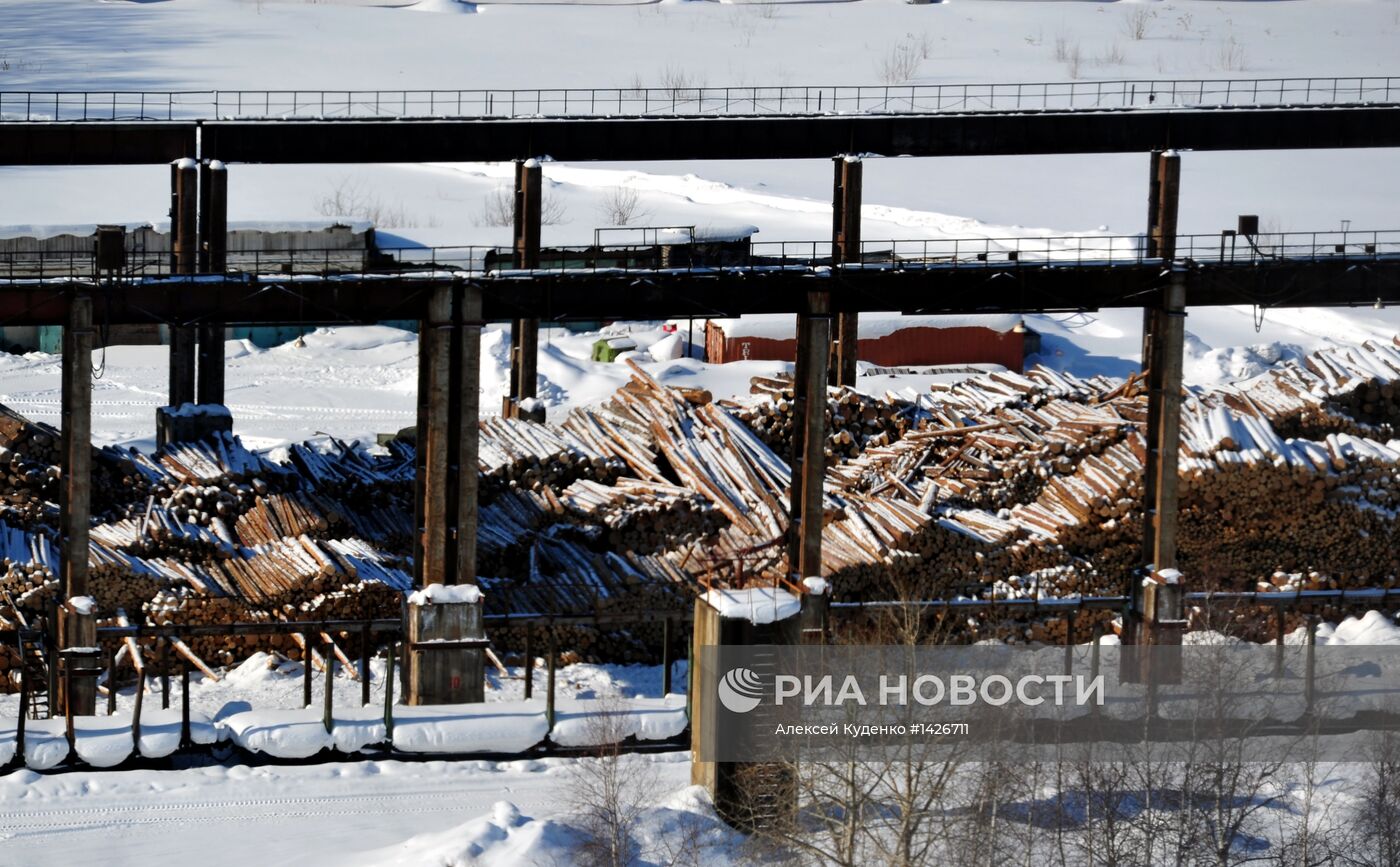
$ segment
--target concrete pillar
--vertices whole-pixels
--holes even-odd
[[[515,162],[514,213],[514,249],[517,268],[534,269],[540,265],[542,168],[536,159]],[[522,318],[511,321],[511,369],[510,390],[503,407],[503,416],[519,417],[519,401],[536,398],[537,393],[537,368],[539,320],[535,318]]]
[[[798,316],[798,377],[795,383],[797,429],[801,428],[801,437],[794,436],[794,454],[790,492],[789,571],[795,579],[821,574],[821,535],[823,523],[823,487],[825,472],[825,424],[828,359],[831,351],[831,324],[829,292],[811,291],[807,300],[807,310]]]
[[[833,200],[833,234],[832,253],[833,265],[861,262],[861,211],[863,162],[857,157],[843,156],[835,158],[835,174]],[[836,314],[834,341],[831,360],[830,379],[832,386],[854,386],[857,372],[859,312],[842,310]],[[837,303],[838,310],[845,305]]]
[[[92,469],[91,422],[92,391],[91,362],[93,343],[93,304],[89,294],[76,294],[70,301],[68,321],[62,336],[62,412],[61,429],[63,458],[60,500],[60,585],[64,600],[61,609],[61,648],[94,648],[96,644],[95,615],[89,608],[69,605],[67,600],[89,596],[88,559]],[[95,714],[96,681],[86,676],[71,679],[71,692],[63,695],[64,709],[73,715]],[[92,669],[97,667],[97,653],[77,655],[65,653],[64,664],[77,669]]]

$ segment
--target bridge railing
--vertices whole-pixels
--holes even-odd
[[[511,249],[482,246],[380,248],[370,252],[339,249],[299,249],[228,253],[227,271],[267,278],[355,277],[366,279],[409,272],[421,275],[491,275],[502,278],[547,274],[582,275],[615,272],[710,273],[821,269],[834,267],[830,241],[784,241],[731,245],[649,244],[545,247],[538,268],[518,271]],[[864,241],[859,260],[840,265],[844,269],[911,270],[1029,267],[1114,267],[1152,262],[1141,234],[1000,238],[958,238]],[[1248,236],[1230,233],[1185,235],[1176,238],[1176,258],[1202,265],[1249,266],[1278,261],[1369,261],[1400,256],[1400,230],[1341,230],[1332,232],[1267,233]],[[0,241],[0,280],[39,281],[91,277],[97,273],[93,247],[32,251],[5,251]],[[169,252],[129,251],[126,267],[116,276],[123,278],[171,277],[175,272]]]
[[[652,116],[745,116],[974,113],[989,112],[1163,110],[1386,104],[1400,100],[1400,77],[1333,77],[1329,78],[1194,79],[852,86],[642,87],[602,88],[345,91],[251,90],[161,91],[0,91],[0,121],[40,122],[388,119]]]

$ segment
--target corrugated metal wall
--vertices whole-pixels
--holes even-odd
[[[859,340],[859,359],[880,366],[906,366],[969,363],[995,363],[1016,371],[1021,370],[1024,361],[1025,333],[1003,332],[977,327],[937,328],[915,327],[902,329],[881,338]],[[706,322],[706,359],[712,363],[746,360],[794,360],[796,340],[749,337],[726,337],[717,325]]]

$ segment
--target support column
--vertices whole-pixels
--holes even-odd
[[[1146,255],[1170,262],[1175,257],[1180,171],[1180,157],[1172,152],[1153,152],[1151,161],[1149,191],[1149,218]],[[1167,298],[1157,295],[1144,310],[1143,369],[1147,375],[1149,389],[1154,395],[1162,391],[1166,366],[1171,360],[1163,358],[1163,332],[1166,326]],[[1151,447],[1161,425],[1159,400],[1150,399],[1148,409],[1148,463],[1144,478],[1144,508],[1150,510],[1155,507],[1159,476],[1156,465],[1157,452]],[[1144,523],[1143,556],[1145,562],[1154,562],[1156,528],[1150,520]]]
[[[72,601],[89,595],[88,557],[92,468],[91,421],[92,382],[91,359],[93,345],[92,300],[88,294],[77,294],[71,299],[68,320],[62,336],[62,411],[61,429],[63,461],[60,501],[60,565],[61,587],[65,602],[60,607],[62,663],[76,671],[94,670],[98,665],[97,652],[71,654],[70,648],[96,648],[96,620],[92,607]],[[70,715],[91,715],[95,713],[96,681],[86,675],[65,680],[64,707]]]
[[[197,273],[199,253],[198,236],[198,168],[195,159],[185,158],[171,163],[172,195],[171,220],[172,270],[175,275],[193,275]],[[173,441],[171,426],[174,415],[169,411],[196,400],[196,329],[190,326],[172,325],[169,329],[170,354],[169,369],[169,394],[167,407],[157,410],[157,446],[162,447]]]
[[[449,522],[448,478],[451,461],[449,449],[449,410],[452,364],[452,286],[443,283],[433,289],[428,304],[427,327],[420,336],[420,353],[425,353],[427,368],[426,425],[418,431],[418,447],[423,449],[424,485],[422,545],[423,566],[420,586],[448,583],[449,564],[446,558]]]
[[[514,217],[514,249],[517,268],[534,269],[540,265],[542,167],[536,159],[515,162]],[[511,322],[511,370],[510,391],[503,407],[503,416],[521,418],[520,401],[535,399],[537,394],[538,318],[519,318]],[[542,422],[542,414],[531,412],[523,415]]]
[[[794,428],[792,474],[790,490],[789,571],[797,581],[821,575],[821,535],[823,523],[823,485],[825,473],[825,427],[827,370],[831,347],[830,295],[826,290],[809,291],[805,312],[798,315],[798,353],[795,386],[795,411],[798,421]]]
[[[483,304],[481,285],[467,282],[464,286],[461,299],[460,370],[461,381],[458,390],[460,396],[459,421],[458,471],[455,475],[458,486],[457,517],[457,583],[477,584],[477,541],[479,497],[479,460],[480,354]]]
[[[200,246],[200,272],[211,274],[225,273],[227,261],[227,170],[221,161],[207,161],[201,165],[199,232],[202,242]],[[201,404],[225,404],[225,330],[223,322],[210,322],[200,326],[198,338],[197,402]]]
[[[452,585],[475,585],[478,476],[479,359],[482,303],[480,287],[458,281],[434,288],[420,339],[420,377],[424,386],[420,399],[418,507],[421,529],[415,546],[421,564],[414,573],[420,591],[412,595],[406,608],[405,634],[409,643],[404,666],[404,693],[409,704],[440,704],[484,701],[484,651],[486,643],[479,590]]]
[[[1172,152],[1153,152],[1150,165],[1149,210],[1146,256],[1161,259],[1171,270],[1166,288],[1144,310],[1143,365],[1149,390],[1143,494],[1144,513],[1142,561],[1152,568],[1129,576],[1131,607],[1124,622],[1124,645],[1179,645],[1183,628],[1182,589],[1176,555],[1178,515],[1178,466],[1186,288],[1186,271],[1174,263],[1180,179],[1180,157]],[[1124,652],[1124,679],[1154,679],[1165,683],[1179,676],[1179,665],[1161,665],[1150,655]]]
[[[835,173],[833,203],[833,236],[832,251],[833,265],[861,262],[861,212],[863,163],[859,157],[843,156],[834,159]],[[834,341],[831,361],[830,380],[833,386],[854,386],[857,371],[859,316],[857,311],[843,311],[836,313]]]

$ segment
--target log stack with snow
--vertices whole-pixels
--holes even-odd
[[[849,389],[828,391],[829,436],[822,571],[837,598],[851,600],[959,595],[1001,597],[1121,593],[1140,560],[1146,395],[1139,380],[1088,379],[1037,367],[1025,374],[989,373],[915,393],[872,395]],[[603,405],[573,410],[560,425],[491,419],[481,423],[480,471],[485,482],[477,545],[488,614],[610,616],[612,625],[557,630],[561,646],[594,658],[644,659],[655,655],[658,624],[626,624],[628,615],[682,612],[702,586],[785,578],[792,398],[788,381],[756,378],[749,398],[716,403],[707,392],[664,387],[633,363],[631,380]],[[293,446],[275,461],[226,434],[201,444],[174,444],[155,456],[111,448],[95,452],[95,518],[89,554],[99,622],[141,618],[151,623],[208,624],[253,620],[312,621],[396,616],[411,579],[414,449],[408,442],[373,449],[332,439]],[[1189,390],[1182,411],[1180,564],[1195,588],[1284,590],[1392,585],[1400,571],[1400,441],[1393,438],[1400,411],[1400,348],[1369,343],[1315,354],[1230,387]],[[57,432],[0,409],[0,629],[38,612],[56,595],[55,496]],[[247,637],[192,640],[192,649],[212,662],[231,663],[258,649],[294,650],[297,640]],[[1011,622],[966,621],[967,633],[1053,640],[1063,636],[1063,620],[1046,616]],[[524,631],[515,624],[492,631],[504,648],[520,647]]]

